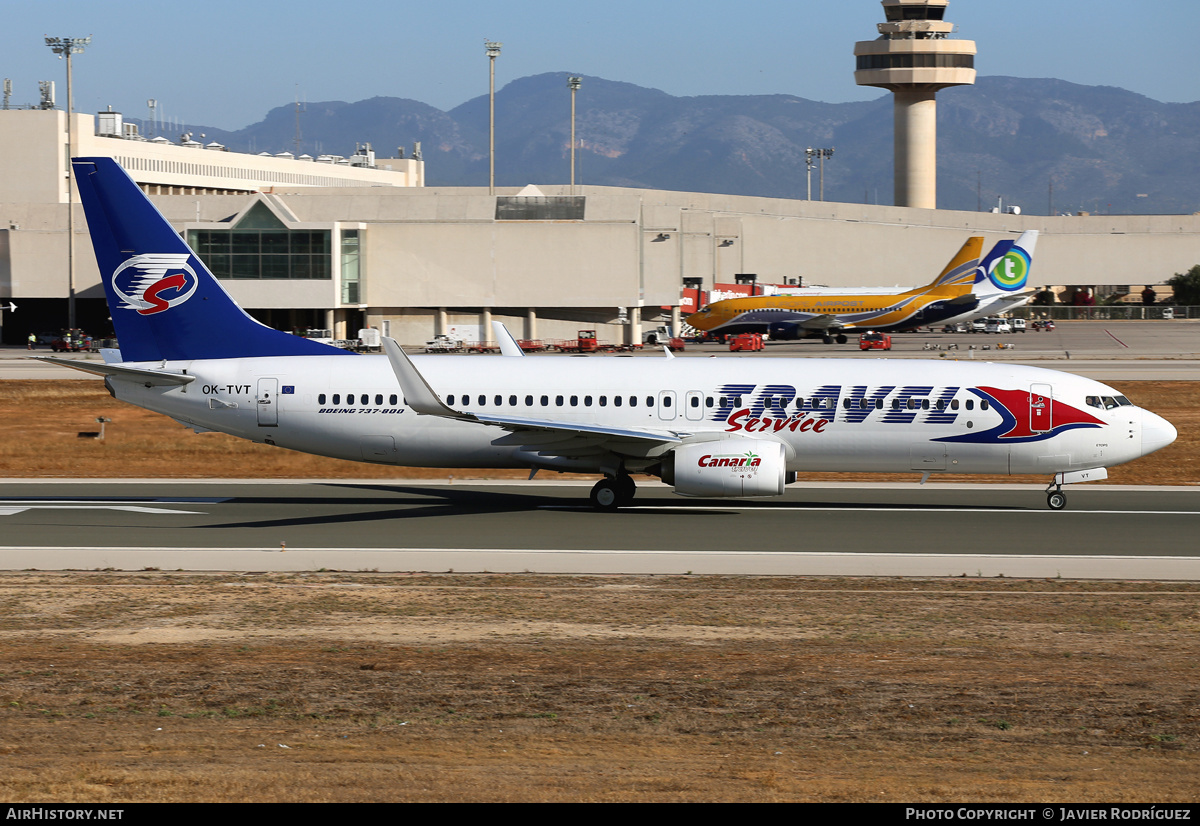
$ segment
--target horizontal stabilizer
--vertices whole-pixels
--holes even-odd
[[[195,381],[195,377],[190,375],[123,366],[114,364],[49,357],[33,357],[37,360],[99,375],[115,376],[132,380],[147,384],[148,386],[185,385]]]

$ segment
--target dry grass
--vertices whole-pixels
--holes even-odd
[[[1200,757],[1198,585],[1043,581],[905,581],[778,578],[306,575],[26,574],[0,576],[0,760],[0,798],[9,801],[615,801],[1188,802],[1196,800]]]
[[[50,477],[75,478],[216,478],[229,476],[231,467],[239,477],[272,478],[424,478],[448,474],[460,479],[497,478],[524,478],[526,471],[456,469],[440,470],[387,467],[306,455],[213,433],[198,434],[166,417],[113,400],[96,381],[14,381],[0,381],[0,476],[37,478]],[[1109,469],[1111,484],[1187,484],[1200,482],[1200,382],[1129,382],[1113,384],[1138,404],[1160,414],[1175,424],[1181,436],[1172,446],[1129,465]],[[912,481],[913,475],[807,474],[804,479],[887,480]],[[77,432],[97,430],[96,417],[111,417],[104,441],[77,438]],[[945,480],[1044,481],[1041,477],[958,477],[946,475]]]

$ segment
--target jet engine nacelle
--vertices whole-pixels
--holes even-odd
[[[707,497],[745,497],[782,495],[789,475],[786,470],[784,445],[778,441],[746,439],[726,439],[726,440],[688,444],[675,449],[669,454],[663,468],[663,481],[673,486],[676,493],[686,496]]]
[[[801,338],[801,331],[798,324],[790,322],[778,322],[773,322],[768,325],[768,337],[772,340],[796,340]]]

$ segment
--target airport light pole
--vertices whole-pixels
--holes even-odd
[[[68,331],[76,328],[74,249],[73,196],[71,162],[74,152],[72,132],[72,115],[73,109],[71,55],[82,52],[91,41],[91,36],[83,38],[57,38],[45,37],[45,43],[61,59],[66,59],[67,95],[67,150],[66,167],[68,198],[68,278],[69,282],[68,299]]]
[[[576,173],[576,93],[581,85],[581,77],[572,76],[568,78],[568,86],[571,91],[571,135],[570,158],[571,162],[570,193],[573,197],[575,195]]]
[[[490,72],[489,83],[489,156],[490,160],[489,183],[489,194],[494,195],[495,191],[494,181],[495,175],[495,138],[495,60],[500,54],[502,43],[498,42],[485,41],[485,48],[489,61]]]
[[[834,152],[834,148],[823,148],[816,151],[820,160],[819,183],[819,200],[824,201],[824,162],[826,158],[831,158]]]
[[[820,150],[815,150],[811,147],[807,147],[805,151],[807,182],[807,191],[806,200],[811,201],[811,175],[814,162],[815,153]]]

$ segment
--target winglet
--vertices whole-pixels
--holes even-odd
[[[502,356],[511,357],[520,357],[525,355],[525,353],[503,323],[498,321],[491,322],[495,337],[499,345]]]
[[[383,348],[402,390],[406,404],[419,414],[465,419],[464,415],[446,406],[432,389],[395,340],[385,336],[382,340]]]

